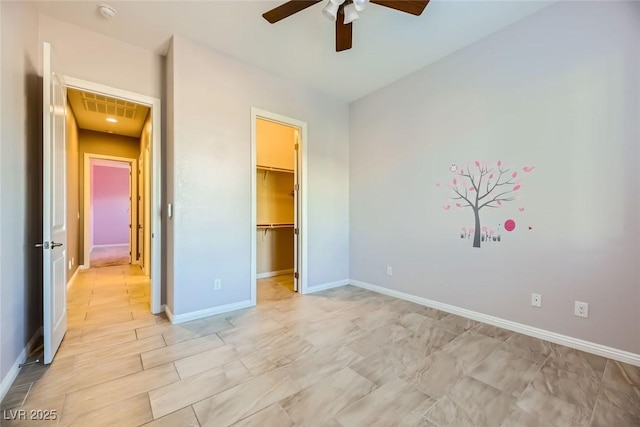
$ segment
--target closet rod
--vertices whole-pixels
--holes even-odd
[[[257,165],[256,168],[260,170],[270,171],[281,172],[290,173],[294,173],[294,170],[292,169],[281,168],[268,166]]]

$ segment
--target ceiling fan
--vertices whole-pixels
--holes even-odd
[[[421,15],[430,0],[329,0],[323,11],[326,16],[336,22],[336,52],[347,50],[352,47],[352,22],[358,18],[358,12],[363,10],[367,3],[373,3],[417,16]],[[275,23],[307,8],[323,1],[324,0],[291,0],[261,15],[270,23]]]

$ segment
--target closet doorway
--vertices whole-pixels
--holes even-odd
[[[304,293],[306,286],[306,223],[305,219],[306,205],[305,179],[306,139],[306,123],[297,120],[260,110],[252,109],[252,255],[251,261],[252,273],[252,304],[256,305],[259,292],[281,293],[294,292]]]

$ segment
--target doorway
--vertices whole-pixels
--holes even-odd
[[[298,120],[254,108],[251,112],[252,126],[252,228],[251,253],[252,305],[257,304],[260,297],[278,298],[292,292],[305,293],[306,286],[306,123]]]
[[[158,99],[65,76],[65,81],[71,104],[71,94],[75,92],[81,96],[81,107],[72,110],[85,110],[97,114],[98,128],[79,130],[92,136],[94,141],[86,146],[79,155],[80,171],[89,171],[82,180],[86,181],[79,197],[84,200],[79,205],[78,221],[84,215],[80,232],[84,235],[80,241],[83,268],[88,269],[97,252],[118,252],[119,264],[122,260],[122,247],[126,245],[126,272],[147,277],[150,312],[156,314],[162,312],[161,295],[161,208],[160,103]],[[108,232],[109,242],[96,241],[96,201],[91,194],[91,169],[111,167],[113,171],[115,165],[125,168],[129,194],[118,202],[110,195],[108,219],[112,222],[119,216],[120,222],[126,222],[126,241],[122,245],[125,233],[119,233],[116,240],[114,232]],[[127,146],[126,138],[134,139]]]
[[[92,153],[85,153],[84,214],[84,260],[89,259],[89,268],[96,268],[119,265],[137,264],[137,247],[140,243],[134,225],[138,220],[138,204],[133,202],[137,200],[138,176],[131,173],[136,169],[136,160],[132,159],[101,155]]]

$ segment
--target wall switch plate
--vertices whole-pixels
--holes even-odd
[[[588,310],[589,304],[585,302],[575,301],[574,314],[574,315],[579,317],[588,318]]]
[[[387,276],[392,276],[393,273],[392,268],[391,266],[387,266],[386,271]]]
[[[222,282],[221,279],[215,279],[214,282],[214,290],[220,290],[222,286]]]
[[[533,293],[531,295],[531,304],[532,306],[540,308],[542,305],[542,299],[541,294]]]
[[[68,270],[71,270],[72,268],[72,262],[70,259],[68,262]]]

